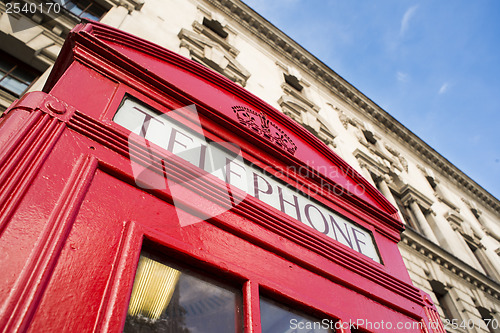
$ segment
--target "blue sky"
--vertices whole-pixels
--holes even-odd
[[[244,2],[300,44],[389,113],[452,163],[496,197],[500,197],[500,0],[455,0],[451,1],[419,0],[324,0],[244,0]]]

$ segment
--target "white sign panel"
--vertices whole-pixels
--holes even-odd
[[[196,110],[193,105],[179,110],[173,110],[166,114],[160,114],[152,109],[131,99],[125,99],[116,114],[113,120],[134,133],[152,142],[211,174],[225,182],[266,203],[304,224],[320,232],[377,262],[380,260],[373,236],[370,232],[314,200],[307,195],[288,184],[281,181],[257,167],[242,159],[240,155],[231,152],[223,147],[228,147],[229,143],[222,144],[209,141],[201,135],[186,128],[171,118],[171,114],[189,112],[196,116]],[[201,126],[197,117],[201,133]]]

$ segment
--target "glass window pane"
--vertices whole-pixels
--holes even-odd
[[[99,21],[99,20],[101,16],[97,16],[89,12],[84,12],[86,13],[81,14],[80,17],[83,18],[89,19],[97,21]]]
[[[273,301],[261,298],[260,303],[262,333],[329,333],[333,332],[334,324],[328,319],[324,321],[304,314],[277,303]]]
[[[61,1],[64,8],[68,10],[72,13],[79,17],[83,12],[83,8],[84,10],[87,5],[89,5],[87,1],[80,1],[70,0]]]
[[[67,9],[76,16],[79,17],[83,12],[83,10],[79,8],[75,5],[72,4],[65,8]]]
[[[61,3],[64,7],[75,15],[81,18],[88,18],[94,20],[98,20],[106,13],[107,9],[92,1],[86,0],[63,0]]]
[[[10,75],[15,77],[17,79],[25,82],[30,83],[36,79],[37,75],[37,74],[33,72],[21,67],[17,67],[12,71]]]
[[[4,52],[0,51],[0,88],[7,91],[11,94],[18,96],[22,95],[30,85],[39,75],[38,71],[23,63]]]
[[[106,8],[103,7],[95,3],[94,3],[89,7],[87,8],[86,12],[82,17],[90,18],[95,20],[99,20],[107,11]]]
[[[208,281],[184,270],[178,270],[151,258],[146,253],[140,258],[129,306],[124,332],[141,333],[146,332],[191,333],[210,333],[241,332],[242,322],[242,306],[241,295],[237,290],[219,285]]]
[[[17,95],[21,95],[28,87],[28,85],[13,78],[8,76],[9,77],[5,77],[1,82],[0,80],[0,86]]]
[[[0,55],[0,71],[4,73],[9,72],[15,65],[15,64],[7,59],[3,58],[1,54]]]

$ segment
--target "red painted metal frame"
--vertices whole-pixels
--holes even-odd
[[[393,206],[363,178],[308,131],[239,86],[198,64],[143,40],[98,23],[86,23],[76,27],[67,40],[43,92],[30,93],[12,105],[0,123],[0,250],[1,255],[0,326],[4,331],[57,332],[120,331],[123,326],[136,267],[141,248],[152,247],[177,263],[194,267],[242,288],[246,332],[260,332],[259,294],[263,294],[321,318],[329,318],[346,322],[364,319],[372,323],[391,322],[423,323],[424,327],[397,331],[402,332],[445,332],[440,325],[434,330],[427,325],[439,322],[439,317],[428,297],[412,285],[397,246],[403,226]],[[180,228],[169,189],[144,191],[135,185],[129,156],[144,160],[150,152],[138,141],[130,147],[128,131],[111,120],[125,95],[133,96],[162,113],[195,103],[200,115],[205,137],[215,141],[233,142],[241,147],[245,158],[292,185],[307,185],[313,198],[373,232],[383,264],[377,263],[250,196],[231,210],[202,222]],[[191,212],[209,211],[220,204],[225,185],[153,144],[152,152],[165,159],[168,173],[181,181],[195,175],[206,180],[202,188],[186,188],[180,197]],[[262,112],[295,142],[297,149],[292,155],[239,123],[232,107],[238,105]],[[342,193],[313,194],[324,184],[343,189]],[[359,196],[347,190],[357,185],[366,189]],[[336,173],[326,174],[314,166],[322,166]],[[289,173],[290,167],[306,172]],[[369,329],[380,333],[385,329]],[[155,172],[164,175],[159,167]]]

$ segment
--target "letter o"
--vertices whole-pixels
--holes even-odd
[[[314,229],[323,233],[324,234],[328,234],[329,230],[329,227],[326,219],[323,214],[317,207],[312,204],[307,204],[304,209],[306,217],[309,223]],[[318,211],[322,218],[325,227],[323,231],[317,229],[313,223],[311,219],[311,217],[309,211],[311,207],[315,208]]]

